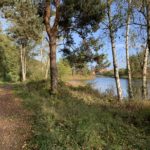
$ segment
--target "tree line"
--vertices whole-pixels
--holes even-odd
[[[144,100],[147,96],[147,77],[148,59],[150,48],[150,4],[149,0],[139,0],[138,2],[135,0],[59,0],[1,0],[0,4],[1,12],[1,16],[11,23],[6,31],[7,35],[1,32],[0,37],[3,43],[0,43],[0,51],[3,55],[0,56],[0,63],[1,65],[0,70],[5,78],[7,71],[18,73],[19,71],[20,80],[26,81],[27,71],[30,67],[28,66],[30,58],[34,57],[39,52],[42,56],[45,51],[43,46],[40,52],[36,51],[43,41],[43,36],[47,43],[49,59],[45,60],[45,76],[47,79],[48,70],[50,70],[50,93],[55,95],[58,91],[58,74],[60,67],[57,68],[57,54],[59,50],[63,54],[63,58],[67,60],[72,68],[83,68],[88,63],[95,63],[97,68],[105,68],[110,65],[105,54],[99,53],[104,46],[101,42],[104,39],[101,37],[107,38],[107,43],[111,45],[114,74],[116,83],[117,93],[119,102],[123,99],[119,70],[118,57],[117,40],[120,39],[124,41],[124,49],[126,52],[126,64],[128,79],[129,99],[134,98],[132,81],[133,77],[133,72],[137,66],[132,66],[134,57],[130,56],[131,50],[131,46],[133,48],[141,46],[143,50],[141,60],[142,79],[143,85],[142,91]],[[13,56],[17,58],[12,61],[16,61],[20,63],[12,62],[6,62],[6,60],[11,60]],[[9,71],[7,66],[11,66],[12,63],[14,67],[10,67],[13,71]],[[80,40],[80,44],[76,45],[77,40],[75,36]],[[31,70],[36,72],[37,68],[33,66]],[[94,35],[96,33],[100,34],[98,38]],[[35,63],[42,69],[43,69],[36,61]],[[6,59],[5,55],[11,58]],[[5,24],[1,23],[3,27]]]

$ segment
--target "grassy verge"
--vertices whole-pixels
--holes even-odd
[[[95,76],[91,75],[84,76],[82,75],[76,75],[72,76],[68,76],[67,78],[63,79],[61,79],[62,81],[66,83],[66,85],[70,85],[76,87],[81,86],[85,86],[87,84],[86,81],[91,80],[95,78]]]
[[[100,95],[97,91],[93,91],[90,87],[70,87],[66,86],[62,83],[60,83],[59,88],[59,92],[57,96],[50,96],[48,93],[48,86],[44,80],[39,82],[34,82],[26,84],[26,86],[19,85],[15,87],[16,94],[20,96],[24,100],[24,104],[26,108],[32,111],[33,117],[32,123],[33,137],[29,144],[29,149],[52,150],[149,150],[150,146],[150,103],[147,101],[136,101],[119,103],[115,102],[115,98],[110,95]]]

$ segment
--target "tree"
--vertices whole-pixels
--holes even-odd
[[[18,62],[19,62],[17,50],[17,47],[13,45],[13,43],[9,37],[8,37],[4,34],[0,34],[0,77],[2,80],[13,81],[18,81],[19,77],[19,66]]]
[[[142,76],[143,74],[142,83],[142,90],[143,98],[146,99],[147,95],[147,71],[148,61],[149,49],[146,47],[145,49],[143,63],[143,72]]]
[[[95,67],[95,72],[99,73],[99,71],[103,70],[110,66],[110,62],[107,60],[107,55],[103,54],[102,54],[98,56],[97,61],[96,59],[97,65]]]
[[[4,6],[9,6],[14,5],[15,0],[1,0],[0,3],[0,8]]]
[[[86,37],[87,34],[97,30],[99,25],[98,25],[101,20],[103,15],[103,11],[101,2],[98,0],[87,0],[86,2],[83,0],[75,1],[77,0],[71,0],[73,1],[67,0],[63,0],[61,3],[60,0],[55,0],[51,2],[50,0],[46,0],[44,3],[44,22],[48,36],[49,40],[50,54],[50,64],[51,84],[51,93],[57,93],[58,81],[58,75],[56,61],[56,55],[57,43],[58,37],[62,36],[67,39],[67,44],[69,43],[68,41],[72,40],[72,33],[75,32],[79,34],[82,38]],[[51,27],[52,17],[52,13],[55,15],[53,24]]]
[[[147,73],[148,59],[150,48],[150,1],[147,1],[146,14],[143,16],[147,16],[147,18],[145,18],[147,22],[147,42],[144,55],[143,66],[143,78],[142,82],[143,80],[142,84],[143,82],[142,86],[142,90],[143,98],[146,99],[147,95]]]
[[[116,24],[113,24],[116,18],[118,19],[120,17],[119,15],[121,14],[118,14],[112,17],[111,12],[111,5],[112,3],[108,0],[107,1],[107,9],[108,23],[109,21],[108,25],[109,35],[111,42],[112,51],[113,57],[114,73],[116,81],[117,92],[118,96],[118,100],[121,101],[123,97],[122,96],[122,91],[121,87],[119,74],[117,61],[116,54],[115,39],[115,33],[117,30],[117,26],[114,25]]]
[[[62,81],[62,79],[67,79],[67,77],[71,75],[72,72],[71,67],[68,61],[69,60],[64,59],[60,59],[57,65],[58,65],[58,69],[59,77]]]
[[[147,31],[148,39],[147,37],[148,48],[150,52],[150,1],[148,0],[147,1]]]
[[[74,72],[83,72],[84,69],[87,68],[88,64],[91,63],[96,63],[96,68],[103,69],[109,66],[110,64],[107,59],[106,55],[104,54],[98,53],[100,52],[103,45],[99,42],[99,38],[96,39],[92,37],[85,39],[82,40],[78,47],[72,49],[69,47],[64,47],[63,51],[62,49],[65,58],[68,60],[72,68],[72,74],[74,74]]]
[[[128,15],[127,13],[126,26],[126,45],[125,43],[126,47],[126,59],[127,65],[128,77],[128,81],[129,95],[130,98],[133,98],[133,95],[132,82],[131,69],[130,65],[129,52],[129,43],[128,45],[129,41],[129,37],[130,27],[129,29],[130,25],[131,10],[132,11],[131,9],[132,1],[130,0],[128,2],[128,10],[127,11]]]
[[[136,3],[135,7],[138,11],[138,12],[143,18],[141,23],[141,20],[138,24],[140,28],[144,26],[144,30],[143,31],[145,30],[146,31],[146,35],[145,33],[143,40],[144,38],[144,43],[147,43],[144,45],[146,45],[142,53],[143,53],[142,56],[142,61],[141,65],[142,73],[142,94],[144,99],[146,99],[147,95],[147,71],[148,65],[149,47],[150,35],[149,37],[150,33],[149,28],[150,24],[150,20],[149,16],[150,16],[149,4],[149,0],[142,0],[137,3]]]
[[[57,44],[56,42],[58,34],[58,25],[60,17],[60,11],[59,13],[60,5],[60,0],[55,0],[54,5],[56,9],[56,10],[55,14],[56,12],[54,23],[52,27],[51,26],[50,24],[51,18],[52,13],[51,15],[52,2],[51,4],[50,0],[46,0],[45,5],[44,22],[46,29],[47,34],[49,38],[50,55],[50,63],[51,79],[51,92],[55,94],[56,92],[57,94],[58,78],[57,68],[56,59],[56,48]]]
[[[131,74],[132,72],[133,77],[140,77],[141,79],[142,75],[141,77],[142,73],[143,65],[144,55],[143,48],[142,50],[134,55],[130,56],[131,70]]]
[[[4,10],[5,16],[8,19],[10,19],[13,25],[9,30],[8,32],[11,37],[15,40],[17,44],[20,48],[20,61],[21,67],[20,65],[21,79],[22,81],[26,81],[27,67],[27,57],[35,45],[35,44],[41,37],[40,33],[42,32],[41,20],[38,16],[37,12],[37,8],[33,6],[31,2],[29,1],[20,1],[18,2],[14,3],[15,7],[11,7],[7,6],[5,7],[8,9]]]

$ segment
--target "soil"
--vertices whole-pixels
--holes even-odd
[[[23,108],[22,104],[22,100],[14,96],[13,91],[11,86],[0,86],[0,150],[23,150],[27,149],[27,142],[30,138],[31,134],[31,127],[29,121],[31,114],[30,116],[30,112],[29,112]]]

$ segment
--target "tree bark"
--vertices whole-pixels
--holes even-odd
[[[128,77],[128,83],[129,97],[130,98],[132,99],[133,97],[133,95],[132,82],[131,69],[129,55],[129,39],[130,25],[129,27],[130,21],[130,10],[131,0],[130,0],[128,6],[129,4],[128,8],[128,12],[126,26],[126,45],[125,43],[126,47],[126,61],[127,65]]]
[[[147,40],[149,52],[150,52],[150,0],[147,0],[147,29],[148,41]]]
[[[51,4],[50,0],[46,0],[45,5],[44,23],[45,25],[47,34],[49,38],[49,44],[50,52],[49,56],[50,60],[50,69],[51,85],[51,92],[52,94],[56,94],[58,90],[58,74],[57,70],[56,55],[56,48],[57,42],[56,44],[57,39],[58,27],[59,17],[60,19],[59,10],[60,0],[56,0],[54,1],[56,6],[56,11],[54,23],[52,27],[51,27],[50,23],[51,19]]]
[[[21,46],[20,53],[21,67],[21,78],[22,82],[25,82],[26,80],[26,52],[25,47]]]
[[[112,47],[113,61],[114,68],[114,72],[116,83],[117,92],[118,96],[118,100],[121,101],[123,99],[122,94],[122,88],[121,87],[119,74],[117,61],[116,54],[116,49],[115,44],[114,37],[113,33],[110,33],[111,43]]]
[[[143,76],[142,74],[143,78],[142,83],[143,81],[142,86],[142,94],[144,99],[146,99],[147,95],[147,72],[148,60],[149,50],[146,46],[144,57],[143,68]]]
[[[48,59],[45,66],[46,66],[45,77],[46,81],[48,79],[48,75],[50,66],[50,59],[48,57]]]
[[[51,83],[51,90],[52,94],[56,94],[57,93],[58,83],[58,73],[57,69],[56,56],[56,37],[54,34],[52,37],[51,35],[50,50],[50,69]]]
[[[44,66],[43,65],[43,49],[41,47],[40,51],[41,59],[41,71],[43,75]]]
[[[119,74],[117,61],[116,54],[115,40],[114,33],[113,29],[112,20],[110,9],[110,7],[108,3],[107,2],[108,13],[109,27],[110,36],[112,51],[113,59],[114,73],[116,82],[116,86],[117,90],[118,99],[120,102],[123,98],[122,93],[122,89],[121,87]]]
[[[146,6],[147,12],[147,46],[145,50],[144,59],[143,64],[142,68],[143,66],[143,70],[142,77],[143,75],[142,86],[142,94],[144,99],[146,99],[147,95],[147,73],[148,59],[149,54],[150,50],[150,1],[148,0],[147,1],[147,8]]]

